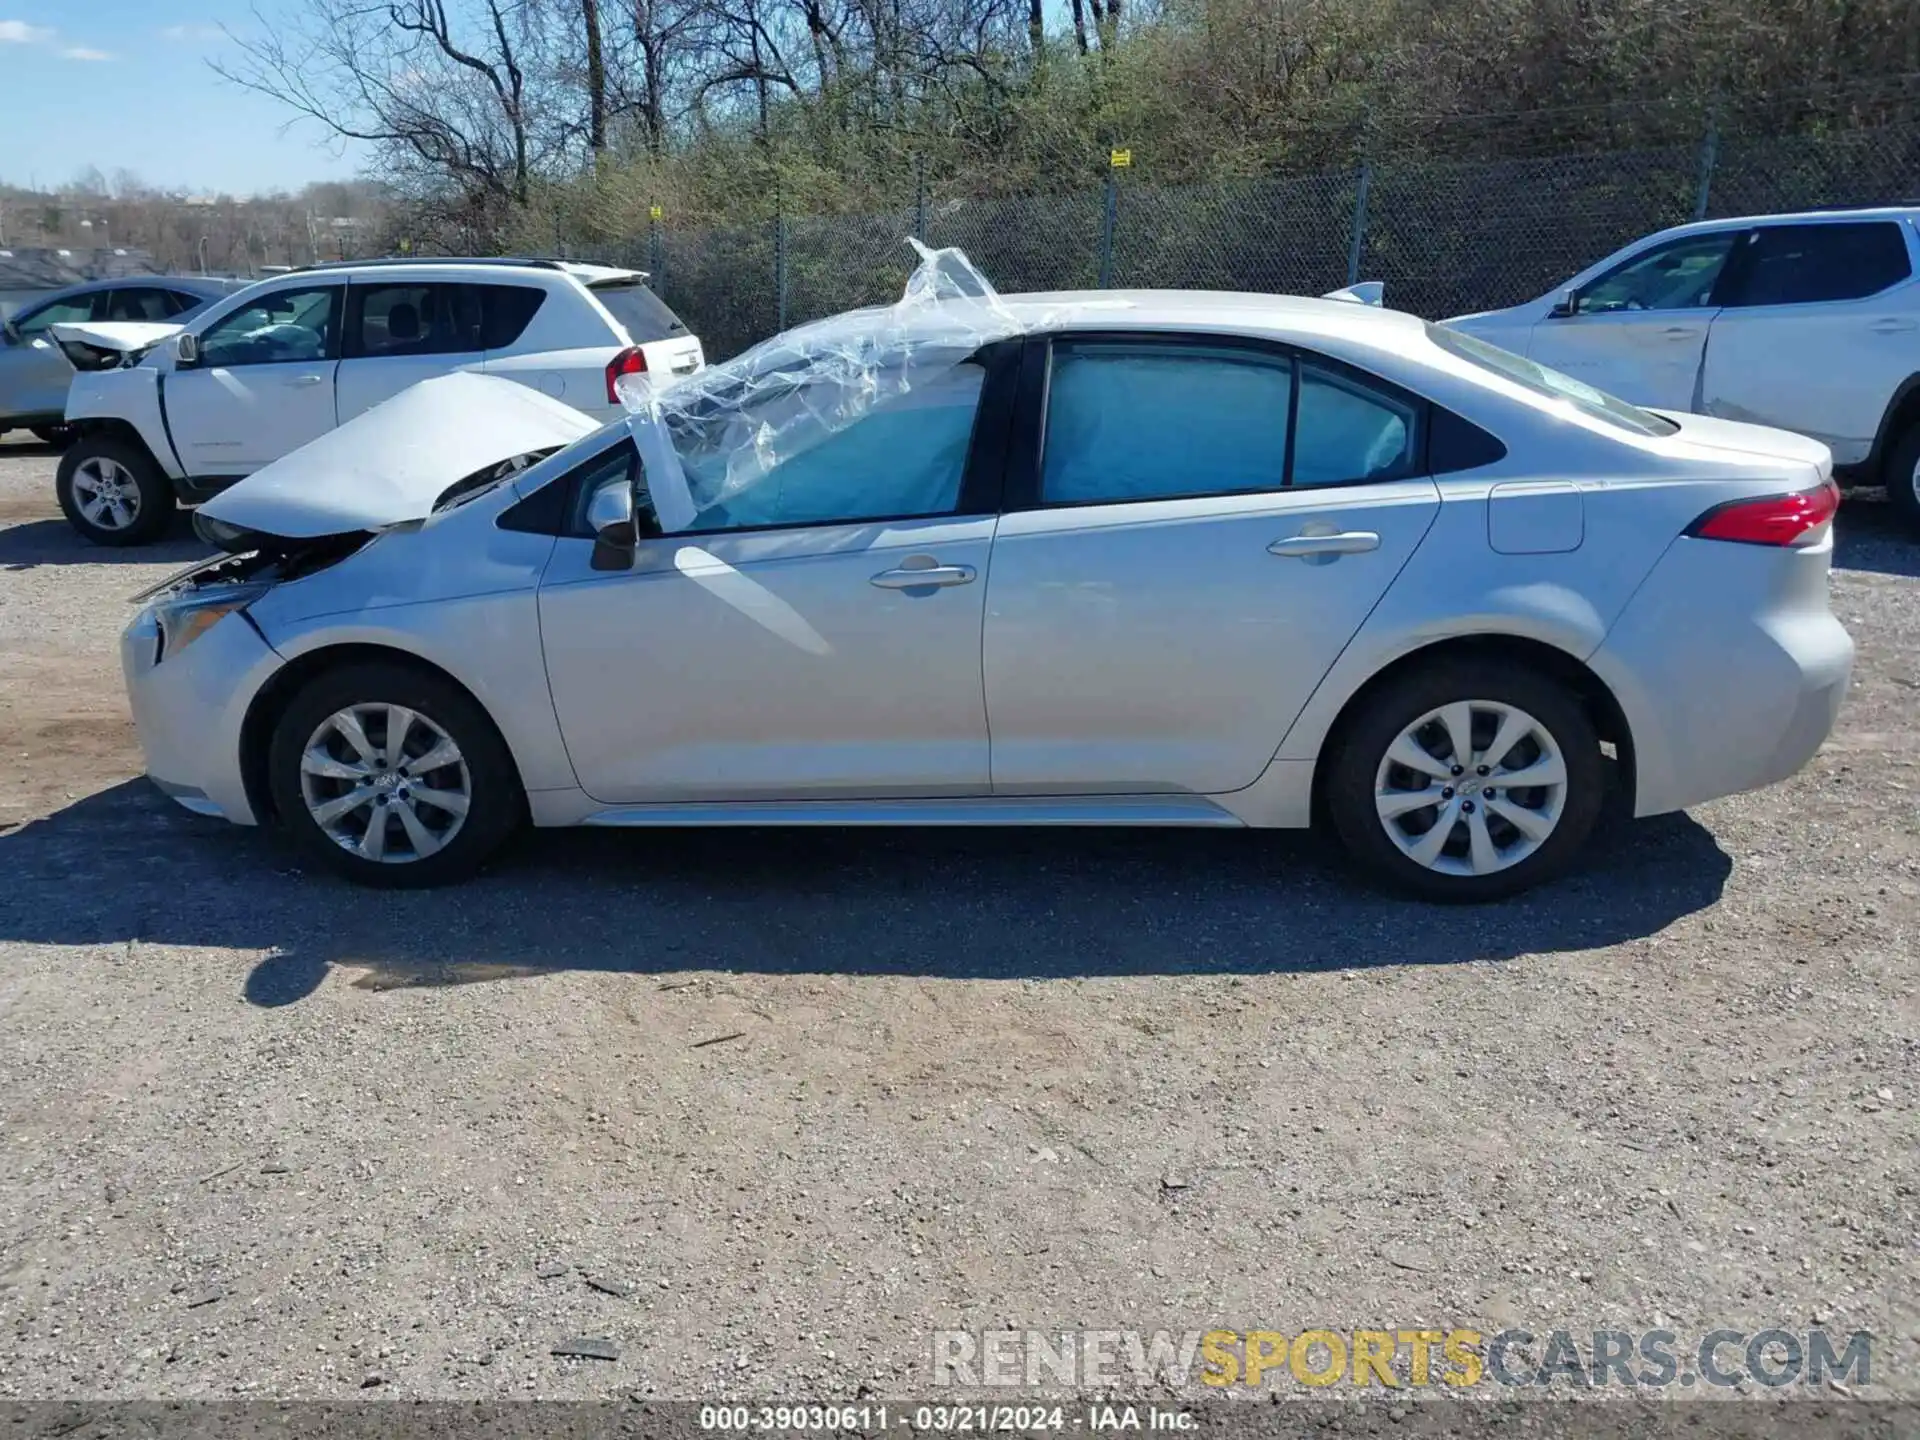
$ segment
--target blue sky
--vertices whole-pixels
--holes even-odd
[[[360,167],[360,153],[343,149],[310,120],[283,130],[290,111],[215,77],[206,62],[233,49],[220,26],[245,35],[258,26],[249,0],[0,0],[0,181],[57,187],[91,164],[110,177],[123,167],[158,187],[243,194],[298,187],[312,180],[352,177]],[[258,0],[261,11],[269,15],[285,0]]]

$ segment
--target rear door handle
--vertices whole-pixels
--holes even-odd
[[[316,374],[307,374],[290,378],[286,383],[291,386],[304,387],[320,384],[324,382],[324,376]]]
[[[870,583],[876,587],[899,590],[927,587],[947,587],[970,583],[976,579],[976,568],[966,565],[945,565],[936,563],[917,567],[908,564],[873,575]]]
[[[1889,317],[1873,322],[1869,328],[1876,334],[1892,334],[1913,331],[1916,327],[1917,322],[1911,319]]]
[[[1284,558],[1305,558],[1317,556],[1334,556],[1369,552],[1379,549],[1380,537],[1376,532],[1353,531],[1330,534],[1302,534],[1272,542],[1267,548],[1270,554]]]
[[[1677,340],[1697,338],[1699,331],[1697,326],[1672,326],[1664,329],[1662,333],[1669,339]]]

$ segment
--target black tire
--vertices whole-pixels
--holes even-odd
[[[56,490],[61,509],[72,526],[91,543],[111,547],[125,547],[149,543],[159,538],[168,528],[176,503],[171,483],[143,447],[108,433],[83,435],[62,455],[57,472]],[[96,524],[84,514],[74,492],[77,477],[85,487],[83,469],[95,462],[116,467],[131,479],[134,512],[128,523],[114,528]]]
[[[1328,817],[1350,856],[1374,878],[1397,891],[1432,902],[1471,903],[1502,899],[1564,872],[1579,857],[1603,812],[1607,793],[1607,770],[1594,726],[1577,698],[1560,681],[1520,662],[1492,658],[1438,660],[1398,675],[1367,696],[1338,737],[1323,796]],[[1377,813],[1376,779],[1394,741],[1424,716],[1461,700],[1517,707],[1538,722],[1561,753],[1567,778],[1558,821],[1535,850],[1505,867],[1478,874],[1447,874],[1412,859],[1387,833],[1390,822],[1406,830],[1438,822],[1439,804],[1388,822]],[[1458,822],[1446,843],[1446,852],[1465,851],[1470,841],[1465,822]],[[1475,716],[1473,743],[1477,748],[1491,740],[1478,732],[1495,718],[1485,713]],[[1492,824],[1516,846],[1523,842],[1508,822],[1501,818]],[[1469,762],[1461,789],[1477,790],[1481,782]],[[1483,827],[1492,819],[1481,802],[1462,798],[1462,805],[1481,805]],[[1456,782],[1434,779],[1435,790]]]
[[[45,444],[58,449],[66,449],[77,438],[78,432],[73,426],[65,424],[54,424],[30,427],[30,433]]]
[[[1896,513],[1914,536],[1920,539],[1920,422],[1908,428],[1891,449],[1884,470],[1884,480],[1888,498]]]
[[[524,796],[510,751],[485,711],[463,691],[440,675],[399,662],[371,661],[345,664],[316,676],[296,693],[278,721],[269,746],[268,781],[277,817],[294,841],[314,859],[357,883],[388,888],[422,888],[463,880],[479,869],[515,831],[524,815]],[[440,730],[457,747],[464,764],[464,777],[442,768],[428,789],[456,789],[465,782],[468,810],[441,847],[420,858],[380,861],[344,848],[310,812],[303,782],[303,761],[310,741],[330,717],[353,707],[402,706]],[[422,785],[427,776],[403,777],[385,807],[378,805],[380,785],[368,790],[370,800],[345,812],[356,829],[363,814],[371,825],[377,809],[381,815],[381,840],[392,837],[394,855],[412,850],[396,804],[407,797],[406,784]],[[313,783],[322,800],[343,796],[359,782],[316,776]],[[385,757],[383,720],[362,727],[380,756],[383,775],[395,769]],[[416,803],[414,814],[430,825],[451,825],[451,818],[437,806]],[[417,755],[431,736],[413,724],[404,743]]]

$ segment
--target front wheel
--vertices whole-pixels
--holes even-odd
[[[1920,539],[1920,424],[1911,425],[1890,452],[1885,473],[1885,483],[1889,501],[1910,532]]]
[[[510,751],[483,709],[445,678],[398,663],[368,661],[324,672],[297,693],[276,725],[269,751],[269,782],[278,818],[297,842],[318,860],[358,883],[386,887],[424,887],[464,879],[488,859],[516,828],[523,811],[523,795]]]
[[[1325,794],[1329,819],[1353,858],[1386,884],[1423,899],[1445,902],[1487,901],[1517,893],[1564,871],[1582,851],[1603,810],[1607,772],[1594,727],[1577,699],[1560,682],[1518,662],[1499,660],[1438,661],[1394,678],[1366,700],[1338,745]]]
[[[56,497],[70,524],[85,538],[98,545],[120,547],[149,543],[163,535],[176,505],[171,483],[143,448],[111,435],[84,435],[62,456],[56,475]]]

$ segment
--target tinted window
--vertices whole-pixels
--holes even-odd
[[[1905,239],[1897,222],[1862,222],[1764,227],[1754,235],[1743,253],[1738,292],[1728,303],[1749,306],[1850,300],[1872,295],[1910,276],[1911,268]]]
[[[1440,325],[1430,324],[1425,328],[1429,338],[1442,350],[1555,403],[1567,405],[1591,417],[1642,435],[1668,435],[1680,428],[1676,424],[1554,370],[1476,338]]]
[[[672,310],[641,282],[596,284],[590,287],[592,294],[627,332],[633,343],[640,344],[688,334],[687,327]]]
[[[365,357],[438,355],[475,352],[481,349],[478,297],[471,286],[455,284],[404,284],[354,286],[356,321],[347,354]]]
[[[482,349],[493,350],[508,347],[518,341],[546,298],[546,292],[534,286],[484,285],[471,287],[480,293],[482,313]]]
[[[82,323],[96,318],[96,305],[103,306],[107,298],[107,292],[96,293],[59,301],[27,313],[15,323],[19,334],[30,336],[42,334],[51,324]]]
[[[200,364],[211,367],[229,367],[255,364],[319,360],[333,355],[339,291],[334,287],[280,290],[261,295],[214,323],[199,336]]]
[[[1293,448],[1291,479],[1296,486],[1398,478],[1416,469],[1415,439],[1417,414],[1413,404],[1388,396],[1343,375],[1304,363],[1300,370],[1300,392]]]
[[[168,291],[163,293],[168,317],[174,317],[183,315],[207,303],[206,299],[188,292]]]
[[[1099,503],[1281,489],[1285,482],[1286,441],[1293,368],[1288,358],[1235,349],[1093,341],[1056,343],[1049,389],[1040,496],[1047,503]]]
[[[1690,308],[1707,304],[1738,233],[1732,231],[1684,238],[1663,244],[1632,258],[1581,289],[1576,303],[1579,314]]]
[[[956,508],[985,371],[965,363],[906,394],[886,400],[860,420],[728,494],[726,470],[731,444],[679,450],[692,495],[720,497],[700,510],[691,528],[698,531],[947,514]],[[794,413],[809,407],[806,386],[767,399],[765,421],[777,429],[781,412]],[[751,406],[739,419],[751,428],[756,419]]]
[[[116,289],[112,291],[106,318],[111,321],[158,322],[166,320],[170,313],[167,293],[159,288],[138,288]]]

